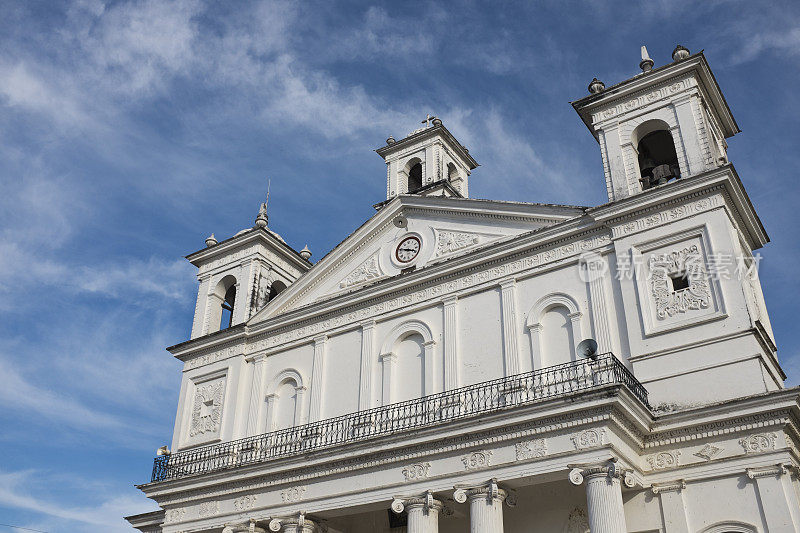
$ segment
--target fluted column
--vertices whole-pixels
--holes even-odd
[[[628,474],[620,470],[612,460],[604,465],[583,465],[573,468],[568,477],[574,485],[579,485],[586,481],[587,508],[590,531],[594,533],[626,533],[626,528],[621,489],[620,478],[624,478],[627,486],[633,486],[633,478]]]
[[[260,432],[260,423],[263,417],[264,397],[263,387],[267,358],[266,354],[260,354],[253,359],[253,367],[251,385],[251,389],[247,428],[247,436],[253,436]]]
[[[430,491],[420,497],[402,498],[395,498],[392,503],[391,508],[396,513],[402,513],[404,509],[407,510],[408,517],[407,528],[407,533],[438,533],[438,520],[439,514],[443,506],[441,501],[435,499]]]
[[[373,407],[372,402],[372,362],[374,350],[374,336],[375,320],[368,320],[361,324],[362,339],[361,344],[360,378],[359,393],[359,410],[365,410]]]
[[[508,494],[505,490],[498,487],[497,481],[493,479],[484,485],[458,488],[454,493],[454,500],[459,503],[464,503],[469,499],[470,509],[470,533],[503,533],[503,510],[502,505],[505,500],[510,505],[514,504],[512,498],[507,499]]]
[[[453,390],[460,386],[457,344],[458,342],[458,301],[456,296],[448,296],[443,300],[444,318],[444,351],[445,369],[444,374],[445,390]]]
[[[316,422],[322,419],[322,406],[323,390],[325,379],[324,375],[325,369],[326,346],[328,338],[327,335],[321,335],[314,338],[314,351],[311,388],[310,392],[311,396],[309,422]]]

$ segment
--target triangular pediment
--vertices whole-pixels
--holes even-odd
[[[581,209],[576,207],[436,197],[401,196],[387,203],[373,216],[250,320],[250,324],[323,300],[352,292],[396,276],[411,269],[417,270],[467,254],[496,242],[560,222],[581,214]]]

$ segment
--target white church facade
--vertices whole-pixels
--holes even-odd
[[[307,249],[297,252],[270,228],[263,204],[253,227],[221,241],[209,236],[205,248],[186,257],[198,270],[199,290],[190,340],[168,349],[184,366],[172,444],[158,451],[150,482],[138,486],[161,510],[127,518],[138,531],[155,533],[332,532],[488,533],[557,532],[581,533],[800,532],[800,390],[785,388],[753,254],[769,239],[726,152],[726,139],[740,131],[703,54],[677,47],[671,63],[657,68],[644,52],[640,74],[608,88],[594,79],[586,97],[571,103],[600,146],[609,202],[593,207],[470,199],[468,182],[478,163],[436,117],[401,140],[390,138],[377,152],[387,163],[387,199],[376,206],[375,214],[314,265]]]

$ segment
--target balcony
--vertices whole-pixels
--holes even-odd
[[[563,397],[611,385],[623,386],[649,408],[646,389],[613,354],[607,353],[594,360],[587,359],[484,382],[453,390],[416,399],[233,441],[206,446],[155,458],[151,482],[172,480],[260,463],[278,458],[282,458],[415,429],[440,425],[452,421],[505,410],[558,397]]]

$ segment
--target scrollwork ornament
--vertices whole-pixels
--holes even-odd
[[[282,524],[282,520],[277,518],[275,518],[270,521],[268,526],[270,531],[275,532],[279,532],[281,529]]]
[[[402,499],[396,498],[391,503],[391,510],[397,514],[401,514],[404,511],[405,507],[404,501]]]
[[[584,480],[583,472],[581,468],[573,468],[569,474],[569,479],[571,483],[578,486],[582,484]]]
[[[453,497],[456,502],[462,504],[466,502],[467,500],[467,491],[464,489],[456,489],[454,492]]]
[[[625,471],[623,475],[623,482],[626,487],[630,488],[634,488],[637,484],[636,479],[632,472],[628,471]]]

